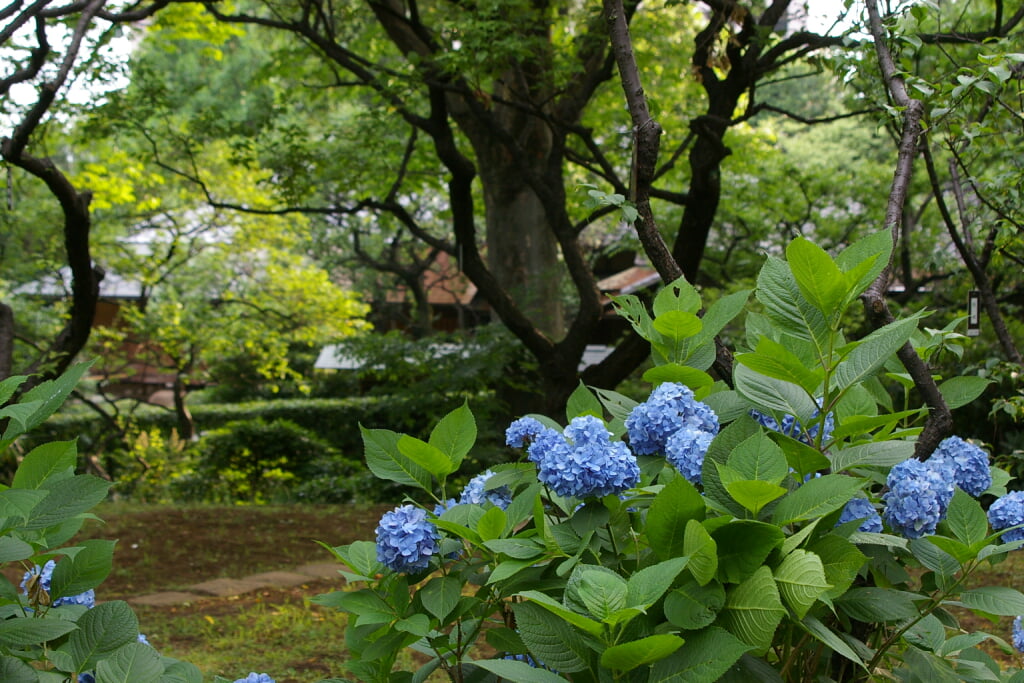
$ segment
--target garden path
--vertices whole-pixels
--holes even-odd
[[[331,562],[305,564],[288,571],[272,571],[255,574],[240,578],[217,578],[191,585],[179,591],[165,591],[128,598],[128,603],[150,606],[165,606],[192,603],[203,599],[232,597],[268,588],[288,588],[318,580],[329,580],[338,578],[339,564]]]

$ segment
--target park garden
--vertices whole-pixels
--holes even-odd
[[[20,683],[402,681],[1023,681],[1024,539],[1022,328],[1024,297],[1020,146],[1024,129],[1024,9],[993,2],[621,2],[165,2],[39,2],[0,9],[2,140],[6,195],[0,229],[0,680]],[[305,581],[162,605],[139,601],[145,595],[329,561],[335,569]]]

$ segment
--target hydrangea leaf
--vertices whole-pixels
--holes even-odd
[[[20,659],[10,656],[0,656],[0,679],[6,683],[39,683],[39,676],[38,671]]]
[[[765,306],[765,314],[784,331],[799,339],[806,340],[813,343],[818,361],[825,359],[827,351],[830,347],[831,330],[824,315],[801,295],[789,265],[780,259],[770,256],[761,268],[757,280],[756,298]]]
[[[81,550],[73,556],[57,563],[52,574],[50,594],[53,599],[75,595],[97,587],[111,573],[115,541],[99,539],[90,539],[80,543]]]
[[[842,390],[859,383],[874,375],[911,336],[917,328],[919,316],[914,316],[890,323],[874,331],[858,342],[845,358],[838,364],[832,377],[832,388]]]
[[[911,540],[908,547],[915,557],[927,568],[944,577],[953,577],[960,569],[960,562],[946,551],[928,540],[928,536]]]
[[[803,618],[819,597],[833,587],[827,582],[821,559],[815,553],[802,550],[795,550],[784,559],[774,572],[776,583],[785,602],[798,618]]]
[[[40,445],[26,455],[19,466],[11,484],[12,488],[31,489],[37,489],[44,483],[52,480],[69,478],[73,475],[77,460],[77,445],[75,441],[56,441]]]
[[[812,415],[818,410],[818,405],[808,393],[798,385],[782,380],[766,376],[744,365],[737,365],[734,371],[735,389],[754,406],[795,416],[801,424],[808,424]]]
[[[802,620],[800,624],[807,632],[837,653],[853,662],[862,668],[867,670],[864,662],[852,647],[841,637],[813,616],[807,615]]]
[[[98,661],[109,656],[127,644],[137,644],[138,624],[137,617],[125,601],[112,601],[100,604],[84,613],[77,622],[78,629],[71,634],[67,643],[61,648],[73,658],[76,670],[80,671],[89,669]]]
[[[820,370],[816,372],[808,369],[804,362],[783,345],[767,337],[760,337],[755,352],[736,354],[736,361],[764,375],[789,382],[800,386],[809,393],[815,394],[820,393],[818,389],[822,382]]]
[[[852,588],[843,595],[835,599],[835,606],[852,618],[866,623],[897,621],[917,618],[919,613],[913,601],[908,594],[897,590],[873,587]]]
[[[528,663],[515,660],[476,660],[472,664],[493,674],[502,679],[515,683],[525,682],[534,683],[565,683],[565,679],[558,675],[546,670],[533,667]]]
[[[828,455],[833,471],[837,472],[855,467],[870,466],[893,466],[902,462],[913,455],[914,443],[909,441],[895,441],[872,442],[841,449],[832,449]]]
[[[568,422],[574,418],[586,415],[590,415],[599,419],[603,419],[604,413],[602,405],[600,401],[581,381],[569,397],[566,408],[566,418]]]
[[[846,503],[866,483],[861,479],[837,474],[833,474],[810,480],[781,500],[774,510],[773,517],[775,524],[782,525],[801,520],[807,520],[822,516],[843,507]]]
[[[980,503],[962,490],[957,488],[947,510],[947,515],[944,523],[957,539],[965,544],[972,545],[985,539],[988,534],[988,521],[985,513],[982,509]]]
[[[717,572],[718,565],[717,544],[701,523],[695,519],[687,520],[684,535],[683,552],[689,559],[687,566],[691,574],[700,585],[705,585],[713,579]]]
[[[448,576],[446,577],[435,577],[419,590],[417,594],[424,608],[438,619],[443,622],[457,605],[461,597],[462,582],[454,577]]]
[[[987,586],[964,591],[960,596],[959,602],[969,609],[974,609],[1001,616],[1015,616],[1024,614],[1024,594],[1012,588],[997,586]]]
[[[717,582],[712,582],[702,586],[695,581],[689,581],[667,594],[664,605],[665,618],[672,624],[686,630],[695,630],[704,628],[714,622],[725,603],[725,589]]]
[[[0,563],[13,562],[23,560],[31,557],[34,553],[32,546],[25,542],[12,536],[2,536],[0,539]]]
[[[758,432],[738,445],[727,460],[728,467],[736,471],[745,479],[778,484],[784,480],[788,473],[788,464],[780,448],[765,434]]]
[[[713,683],[721,678],[750,647],[725,630],[717,627],[711,627],[695,633],[687,634],[685,645],[670,656],[655,663],[647,683]]]
[[[88,511],[105,499],[112,483],[89,474],[82,474],[63,479],[49,479],[42,484],[41,489],[49,491],[49,495],[38,505],[33,508],[22,528],[28,530],[45,529],[63,524],[76,516]]]
[[[826,319],[835,320],[842,314],[847,296],[843,274],[830,256],[822,249],[805,238],[798,237],[787,244],[786,257],[795,281],[804,297],[818,309]]]
[[[957,376],[943,381],[939,386],[939,390],[950,409],[955,409],[967,405],[977,399],[994,380],[975,376]]]
[[[436,448],[447,456],[451,463],[452,471],[457,470],[465,457],[470,452],[477,438],[477,428],[474,416],[467,403],[444,416],[432,430],[428,441],[430,445]]]
[[[476,530],[480,538],[484,541],[495,539],[501,536],[505,529],[507,517],[504,511],[499,507],[490,507],[484,513],[477,522]]]
[[[701,297],[694,287],[684,278],[680,277],[659,290],[653,303],[654,316],[659,317],[670,312],[684,312],[692,314],[696,313],[701,307]]]
[[[401,435],[397,442],[397,450],[404,456],[424,469],[439,480],[458,469],[456,463],[447,455],[435,446],[409,435]]]
[[[378,478],[429,491],[431,487],[431,475],[427,469],[399,451],[398,446],[401,434],[385,429],[368,429],[360,426],[360,430],[363,438],[365,459],[370,470]]]
[[[617,671],[629,671],[665,658],[680,648],[684,642],[683,638],[670,634],[657,634],[629,642],[615,645],[605,650],[601,655],[600,662],[602,666]]]
[[[554,614],[531,602],[519,602],[512,605],[516,620],[516,625],[519,635],[534,658],[555,670],[564,673],[573,673],[588,668],[588,662],[591,653],[583,639],[571,626]]]
[[[656,496],[648,511],[646,533],[652,548],[661,560],[685,555],[684,531],[689,520],[702,520],[706,513],[705,503],[700,494],[692,484],[682,477],[675,477]]]
[[[98,683],[135,683],[159,680],[164,670],[160,655],[151,646],[136,642],[128,644],[114,652],[110,657],[99,662],[96,668],[96,678]]]
[[[733,480],[735,481],[724,482],[726,489],[733,499],[756,516],[760,514],[764,507],[787,493],[787,489],[769,482],[757,480]]]
[[[655,603],[669,589],[680,572],[687,566],[688,558],[682,557],[667,560],[640,570],[627,579],[627,605],[640,607],[646,609]]]
[[[596,618],[603,620],[614,612],[627,606],[627,585],[625,580],[612,573],[590,569],[582,571],[579,576],[578,594],[589,612]]]
[[[834,534],[829,534],[814,540],[807,549],[819,556],[822,562],[826,581],[834,587],[825,593],[830,598],[835,598],[844,593],[852,584],[860,569],[867,561],[867,557],[851,542]]]
[[[836,262],[839,267],[844,273],[851,296],[856,297],[866,289],[876,278],[888,262],[893,248],[892,230],[886,228],[873,232],[849,246],[837,255]],[[866,269],[863,264],[871,264]]]
[[[522,597],[531,601],[548,611],[560,617],[565,621],[578,628],[591,636],[600,637],[603,631],[602,625],[598,622],[583,615],[573,612],[545,594],[538,591],[529,590],[518,593]]]
[[[721,625],[742,641],[753,647],[758,654],[763,653],[770,647],[776,628],[786,613],[781,601],[778,589],[769,567],[761,565],[750,577],[727,593],[726,602],[720,614],[719,621]]]
[[[8,647],[16,647],[34,645],[54,640],[76,629],[76,625],[72,622],[56,619],[40,619],[19,617],[0,621],[0,645]]]
[[[904,636],[910,644],[932,651],[937,651],[945,641],[945,628],[941,621],[933,614],[929,614],[907,629]]]
[[[644,381],[654,384],[665,382],[676,382],[687,386],[694,391],[707,386],[711,386],[715,381],[704,371],[691,367],[685,366],[675,363],[668,363],[651,368],[644,372],[643,377]]]
[[[491,573],[486,583],[490,585],[503,581],[511,577],[534,564],[534,560],[507,560],[499,563]]]
[[[715,530],[711,534],[717,545],[719,554],[718,579],[724,583],[738,583],[746,580],[762,567],[765,560],[773,549],[781,545],[784,540],[784,534],[778,526],[750,520],[735,520]]]
[[[831,467],[831,462],[821,451],[798,440],[776,431],[770,431],[767,436],[781,448],[786,462],[796,473],[800,479],[808,475]]]
[[[64,372],[60,377],[40,383],[21,396],[18,405],[32,405],[32,409],[27,415],[19,415],[19,420],[11,419],[2,437],[4,442],[36,427],[48,418],[57,410],[95,361],[77,363]]]

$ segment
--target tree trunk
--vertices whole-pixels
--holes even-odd
[[[177,427],[180,438],[184,441],[192,441],[195,437],[195,426],[193,417],[186,404],[187,392],[187,385],[185,373],[180,372],[176,373],[173,385],[173,403],[175,412],[177,419]]]
[[[13,310],[6,304],[0,301],[0,380],[5,379],[12,375],[13,361],[14,323]]]

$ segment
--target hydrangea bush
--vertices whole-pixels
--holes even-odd
[[[316,599],[351,614],[346,636],[352,677],[368,681],[422,681],[439,670],[455,681],[681,681],[1024,680],[1024,674],[1003,670],[979,645],[987,640],[1004,649],[1024,641],[1018,619],[1011,634],[965,633],[951,607],[986,615],[1024,615],[1024,595],[1013,588],[977,586],[974,572],[1024,544],[1024,497],[1006,493],[1007,474],[990,466],[984,450],[951,438],[925,463],[912,458],[924,409],[896,409],[882,380],[902,372],[893,355],[906,341],[921,347],[932,343],[912,315],[852,342],[843,335],[843,315],[889,261],[892,235],[883,231],[849,247],[835,259],[802,238],[788,245],[785,259],[769,257],[757,281],[758,311],[745,315],[746,334],[737,341],[733,377],[715,379],[707,373],[715,358],[715,336],[745,308],[750,292],[737,292],[704,308],[699,294],[682,280],[668,285],[653,301],[653,314],[634,296],[615,299],[621,314],[651,343],[655,366],[644,375],[654,389],[641,404],[614,392],[581,387],[570,397],[564,423],[534,414],[511,423],[506,441],[520,457],[475,480],[459,495],[449,483],[474,444],[477,426],[467,405],[443,418],[426,441],[384,429],[363,429],[366,461],[374,475],[418,490],[418,497],[382,518],[376,541],[359,541],[332,549],[352,586]],[[985,380],[957,378],[940,386],[950,406],[962,405],[980,396]],[[417,671],[393,672],[398,652],[410,647],[426,662]]]

